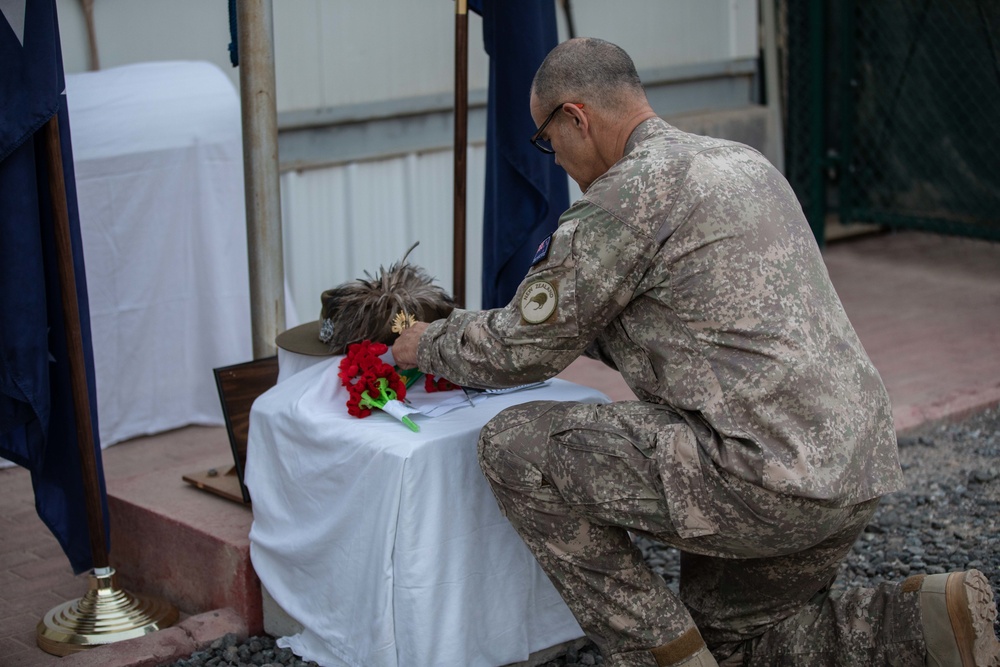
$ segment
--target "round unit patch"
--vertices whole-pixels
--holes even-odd
[[[528,285],[521,296],[520,311],[523,318],[528,324],[538,324],[547,320],[555,311],[557,303],[557,291],[553,285],[545,281],[537,281]]]

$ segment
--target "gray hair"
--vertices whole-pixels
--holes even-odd
[[[645,100],[645,93],[632,60],[624,50],[614,44],[598,38],[584,37],[569,40],[557,45],[545,58],[534,77],[532,88],[540,106],[544,109],[568,102],[580,102],[611,111],[622,110],[637,99]]]

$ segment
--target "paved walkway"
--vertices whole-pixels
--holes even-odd
[[[906,430],[927,421],[958,416],[1000,402],[1000,244],[915,233],[900,233],[859,238],[830,245],[824,252],[831,277],[869,355],[881,373],[893,401],[896,430]],[[52,657],[35,647],[35,626],[44,613],[61,602],[81,596],[86,590],[86,577],[74,577],[57,544],[34,513],[30,478],[22,469],[0,470],[0,503],[6,509],[0,519],[0,667],[39,667],[83,662]],[[227,451],[223,429],[192,427],[106,449],[105,470],[110,481],[117,474],[131,474],[137,462],[133,452],[144,450],[142,467],[174,467],[187,456],[204,460],[206,452]],[[619,376],[593,361],[580,360],[562,376],[601,389],[616,400],[634,397]],[[118,665],[156,664],[152,649],[145,652],[145,662],[136,657],[119,660]]]
[[[1000,401],[1000,243],[953,238],[917,233],[900,233],[831,245],[825,253],[828,268],[845,308],[875,366],[881,374],[892,399],[897,430],[905,430],[923,422],[953,416]]]

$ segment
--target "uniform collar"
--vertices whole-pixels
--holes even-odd
[[[633,151],[635,147],[651,135],[667,126],[666,122],[662,119],[658,117],[651,117],[638,124],[630,135],[626,143],[624,154],[627,155]]]

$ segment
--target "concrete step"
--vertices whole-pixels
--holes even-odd
[[[112,543],[111,561],[118,573],[122,588],[164,598],[189,615],[224,608],[232,609],[253,635],[262,632],[263,626],[260,584],[251,564],[248,535],[252,521],[250,508],[195,488],[182,480],[182,476],[198,470],[188,463],[107,481]],[[219,468],[224,472],[231,464],[223,461]]]

